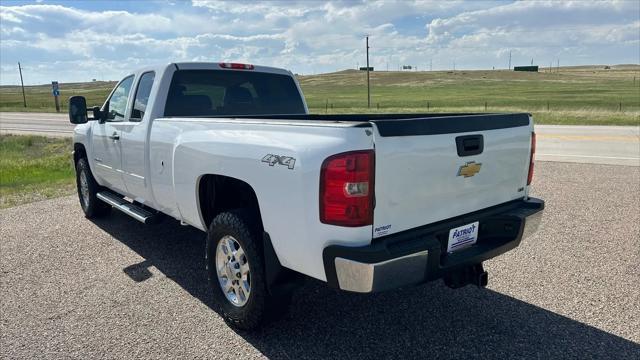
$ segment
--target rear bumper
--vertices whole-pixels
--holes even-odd
[[[530,198],[526,200],[517,200],[451,219],[380,238],[374,239],[370,245],[362,247],[352,247],[333,245],[324,249],[323,258],[327,281],[330,286],[353,292],[376,292],[438,279],[453,271],[477,264],[502,254],[518,246],[522,239],[534,233],[539,225],[544,207],[544,200]],[[454,253],[447,253],[448,230],[476,221],[480,222],[477,244]]]

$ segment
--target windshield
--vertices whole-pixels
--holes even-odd
[[[210,116],[235,115],[300,114],[304,114],[305,110],[301,96],[292,77],[284,75],[247,71],[207,70],[177,70],[174,74],[170,87],[165,109],[165,116]]]

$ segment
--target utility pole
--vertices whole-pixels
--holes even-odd
[[[509,62],[508,69],[511,70],[511,62],[512,54],[510,49],[509,56]]]
[[[26,108],[27,107],[26,100],[25,92],[24,87],[23,78],[21,69],[21,65],[19,61],[18,63],[19,67],[19,71],[20,75],[21,83],[23,98],[24,107]]]
[[[559,72],[559,59],[557,59],[557,72]]]
[[[430,71],[432,71],[432,59],[430,59]]]
[[[456,69],[456,63],[454,59],[453,64],[453,71],[457,70]]]
[[[367,35],[366,38],[366,50],[367,70],[367,86],[368,104],[368,108],[372,107],[371,106],[370,89],[370,76],[369,57],[369,48],[368,41],[369,35]]]

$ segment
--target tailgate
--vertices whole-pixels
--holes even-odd
[[[418,227],[486,208],[525,196],[533,125],[528,114],[483,114],[397,120],[373,120],[376,158],[375,179],[375,201],[373,236],[378,237]]]

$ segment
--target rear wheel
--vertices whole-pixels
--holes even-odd
[[[251,294],[251,288],[252,282],[249,262],[244,250],[236,238],[230,235],[224,235],[218,242],[216,247],[215,264],[218,282],[227,300],[235,306],[240,307],[245,306]]]
[[[281,302],[275,303],[267,291],[265,279],[265,273],[258,228],[256,222],[251,220],[251,217],[241,211],[220,213],[212,222],[207,236],[207,268],[210,285],[213,289],[214,299],[226,321],[237,328],[249,330],[258,327],[263,321],[267,313],[282,313],[282,307],[287,308],[288,302]]]
[[[97,193],[99,190],[99,186],[92,174],[86,158],[80,158],[76,164],[76,179],[78,194],[81,206],[86,218],[94,218],[107,215],[111,211],[111,206],[101,201],[97,197]]]

